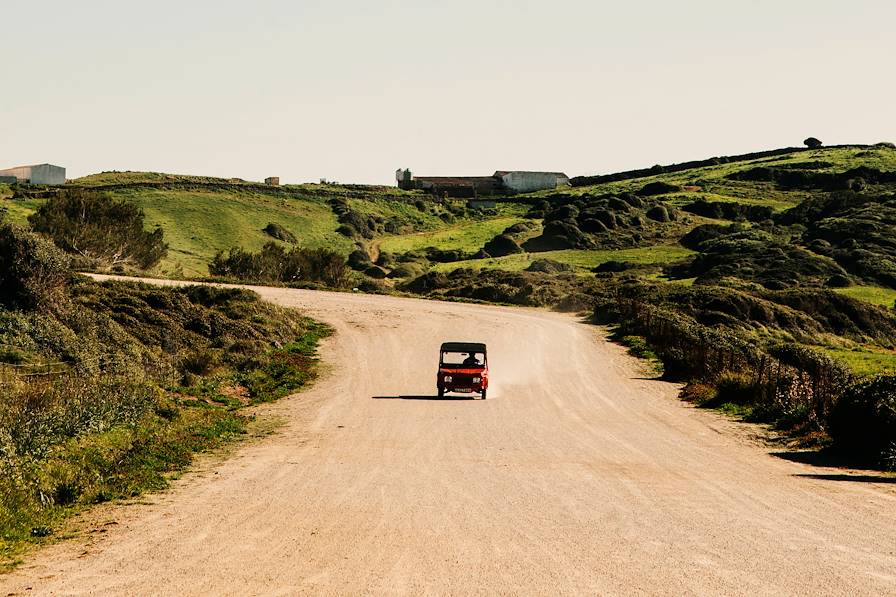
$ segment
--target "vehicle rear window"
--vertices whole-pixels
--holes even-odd
[[[465,361],[471,353],[444,352],[442,355],[442,363],[448,365],[463,365]],[[479,365],[481,365],[485,362],[484,353],[478,352],[480,353],[472,353],[475,357]]]

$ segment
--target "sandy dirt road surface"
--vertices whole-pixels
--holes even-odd
[[[640,364],[575,317],[538,311],[374,296],[260,288],[265,299],[302,310],[335,326],[337,333],[322,348],[331,370],[309,391],[277,403],[271,412],[287,421],[278,433],[244,445],[229,459],[177,482],[171,491],[150,497],[147,504],[109,509],[115,522],[89,540],[74,539],[40,550],[15,572],[0,579],[1,594],[253,595],[334,594],[767,594],[896,594],[896,486],[885,477],[842,481],[842,472],[783,460],[744,436],[742,427],[676,400],[677,387],[647,378]],[[432,400],[438,344],[446,339],[485,341],[489,346],[493,382],[488,400]]]

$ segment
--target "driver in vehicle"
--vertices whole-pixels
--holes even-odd
[[[476,356],[476,353],[469,353],[468,357],[463,361],[463,365],[468,366],[481,366],[482,364]]]

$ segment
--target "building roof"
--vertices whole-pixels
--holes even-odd
[[[481,176],[459,177],[425,176],[415,176],[413,180],[424,182],[428,182],[440,185],[465,186],[478,183],[495,183],[495,176]]]
[[[545,174],[552,175],[557,177],[568,178],[567,174],[560,172],[553,172],[531,171],[496,171],[493,176],[501,178],[506,175],[511,173],[524,174]]]
[[[34,168],[40,166],[51,166],[59,168],[64,168],[61,166],[57,166],[53,164],[45,163],[41,163],[39,164],[34,164],[14,166],[9,168],[5,168],[2,170],[11,170],[25,168]]]

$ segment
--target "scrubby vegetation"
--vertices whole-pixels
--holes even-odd
[[[872,462],[883,468],[896,470],[896,376],[879,378],[853,386],[841,397],[833,409],[830,426],[832,435],[845,450],[867,462]]]
[[[289,244],[297,244],[299,238],[283,226],[274,222],[269,222],[263,230],[267,234],[271,237]]]
[[[243,181],[138,173],[106,173],[76,181],[76,185],[132,201],[145,212],[148,230],[160,223],[172,248],[155,271],[176,275],[213,275],[264,283],[349,286],[382,293],[393,289],[447,299],[491,301],[584,310],[615,327],[620,339],[662,359],[665,375],[688,381],[688,397],[823,442],[831,430],[832,406],[855,380],[895,370],[896,362],[893,333],[896,269],[894,194],[896,190],[896,150],[890,143],[856,146],[788,148],[574,179],[572,187],[497,199],[495,209],[475,210],[465,202],[383,187],[321,184],[270,188]],[[2,199],[9,219],[20,223],[55,191],[40,188],[29,194],[14,189],[15,200]],[[336,254],[346,262],[333,276],[321,264],[337,264]],[[829,383],[829,377],[843,374],[843,383]],[[322,247],[334,254],[311,254]]]
[[[162,228],[157,228],[151,232],[144,230],[144,213],[133,202],[113,198],[105,194],[81,189],[64,189],[53,196],[27,219],[34,230],[48,236],[62,249],[81,258],[85,266],[120,268],[126,265],[132,265],[144,270],[152,267],[167,255],[167,245],[164,241]]]
[[[12,308],[37,308],[58,303],[63,296],[64,288],[69,276],[70,259],[50,241],[14,224],[1,224],[0,229],[0,304]]]
[[[0,269],[3,273],[4,299],[0,313],[0,445],[0,566],[11,564],[24,543],[58,532],[66,516],[88,505],[163,487],[171,474],[183,469],[197,452],[212,448],[229,437],[245,433],[251,417],[241,410],[245,406],[278,398],[306,384],[315,374],[316,341],[328,332],[324,327],[291,311],[263,303],[252,292],[204,287],[164,288],[128,283],[96,283],[70,273],[65,255],[50,243],[25,230],[7,225],[0,230],[0,238],[16,241],[0,244]]]
[[[590,180],[599,184],[539,194],[527,214],[537,226],[510,236],[504,231],[491,242],[504,256],[490,256],[488,250],[433,265],[431,271],[402,284],[404,290],[432,296],[593,311],[594,321],[610,325],[619,340],[658,360],[666,377],[686,382],[683,396],[704,406],[719,408],[752,421],[769,423],[808,444],[830,445],[870,466],[892,466],[892,421],[881,413],[893,393],[885,378],[865,390],[867,376],[892,371],[886,363],[896,362],[896,318],[893,277],[896,219],[891,215],[896,179],[896,151],[881,145],[870,148],[842,148],[773,153],[742,163],[721,160],[694,168],[654,169],[632,175]],[[876,439],[864,439],[856,426],[861,419]],[[873,407],[855,397],[874,394]],[[679,242],[680,252],[664,249]],[[873,417],[882,427],[867,424]]]
[[[339,253],[326,249],[306,249],[295,247],[287,251],[281,245],[271,242],[264,245],[259,252],[254,253],[238,248],[234,248],[227,252],[219,252],[208,266],[211,275],[229,279],[268,284],[318,283],[335,288],[344,288],[350,283],[349,270],[345,258]]]

